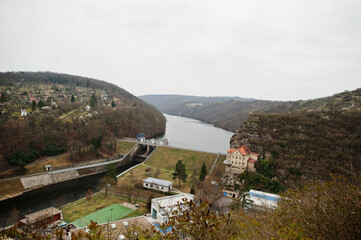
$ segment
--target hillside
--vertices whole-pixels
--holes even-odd
[[[251,147],[252,151],[262,154],[261,160],[258,163],[257,170],[263,169],[263,172],[268,172],[268,178],[276,177],[280,182],[290,186],[312,179],[321,179],[325,180],[330,178],[330,174],[338,174],[347,177],[354,177],[361,173],[361,129],[360,124],[361,114],[361,110],[352,110],[350,111],[331,111],[297,112],[286,114],[251,114],[247,120],[242,123],[240,128],[231,139],[230,143],[232,147],[238,147],[243,144]]]
[[[0,74],[0,169],[8,167],[8,162],[14,165],[22,164],[17,160],[22,158],[22,163],[29,163],[42,156],[59,154],[65,151],[78,151],[80,156],[81,151],[90,151],[97,155],[115,149],[115,139],[122,137],[133,137],[139,132],[144,132],[148,138],[165,133],[165,118],[158,110],[119,87],[103,81],[71,75],[46,72],[8,72]],[[25,110],[21,117],[21,109]]]
[[[142,95],[144,96],[139,96],[139,98],[149,103],[157,108],[163,112],[170,111],[175,112],[179,111],[196,106],[201,106],[207,103],[213,103],[227,101],[249,101],[254,100],[249,98],[233,97],[205,97],[185,95]]]
[[[163,112],[174,115],[178,115],[192,118],[214,124],[218,127],[233,131],[238,130],[241,123],[247,119],[249,113],[287,113],[297,111],[314,111],[327,110],[331,111],[336,110],[345,110],[357,108],[361,105],[361,99],[360,95],[361,89],[357,89],[353,91],[346,91],[332,96],[310,100],[288,101],[273,101],[259,100],[235,97],[212,97],[206,98],[202,97],[174,95],[148,95],[139,97],[145,101],[153,105]]]

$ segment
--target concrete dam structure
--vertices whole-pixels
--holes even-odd
[[[107,171],[109,164],[114,164],[116,168],[118,168],[136,162],[143,162],[157,146],[143,143],[137,143],[129,152],[120,159],[110,160],[97,160],[85,165],[84,164],[77,166],[69,168],[51,171],[49,172],[37,174],[34,175],[21,177],[20,180],[24,188],[24,192],[32,191],[32,190],[59,183],[100,173]]]

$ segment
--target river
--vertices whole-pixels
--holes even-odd
[[[189,118],[165,114],[163,115],[167,118],[165,135],[157,139],[162,139],[167,138],[170,146],[201,151],[216,153],[224,153],[229,149],[230,143],[229,145],[230,139],[234,133],[230,131],[224,130],[213,125],[204,122]]]
[[[96,192],[101,179],[105,175],[102,173],[83,178],[53,185],[26,193],[20,196],[0,202],[0,227],[8,225],[11,219],[7,218],[14,207],[18,213],[19,217],[29,213],[53,206],[54,207],[59,207],[84,197],[89,188]],[[167,120],[165,135],[160,138],[168,138],[170,146],[201,151],[217,153],[225,153],[229,147],[229,141],[233,133],[216,127],[214,125],[205,123],[194,119],[164,114]],[[136,164],[132,164],[118,168],[119,173]]]

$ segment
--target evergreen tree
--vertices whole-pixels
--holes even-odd
[[[41,109],[44,105],[44,103],[41,99],[38,104],[39,109]]]
[[[34,99],[32,102],[32,111],[36,110],[36,103]]]
[[[203,163],[200,174],[199,179],[200,181],[204,181],[206,174],[207,176],[207,171],[205,163]]]
[[[184,183],[185,182],[188,176],[186,172],[186,170],[185,166],[182,162],[180,159],[176,165],[176,168],[174,173],[173,174],[173,180],[178,179],[179,183],[179,188],[180,186],[181,179]]]
[[[117,181],[117,177],[116,168],[114,164],[115,163],[112,163],[108,165],[108,169],[106,175],[107,176],[112,178],[112,180],[113,178],[116,183]]]
[[[74,102],[75,101],[75,97],[76,96],[72,95],[71,100],[71,102]]]
[[[114,108],[116,105],[114,101],[112,101],[111,106]]]
[[[93,110],[97,104],[97,96],[96,98],[95,94],[93,94],[90,100],[90,106]]]

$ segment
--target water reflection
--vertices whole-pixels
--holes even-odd
[[[202,151],[217,153],[219,152],[224,153],[229,149],[229,143],[230,139],[234,133],[214,126],[214,125],[199,121],[194,119],[164,114],[167,120],[166,126],[166,130],[165,135],[159,138],[168,138],[170,146]]]

